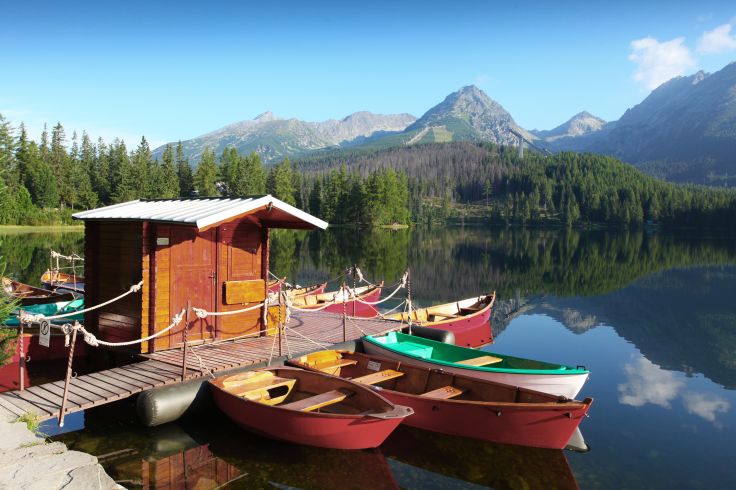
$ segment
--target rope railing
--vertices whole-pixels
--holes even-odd
[[[73,324],[65,324],[60,327],[67,338],[75,330],[82,334],[85,342],[93,347],[103,346],[112,347],[120,347],[138,344],[146,342],[164,334],[179,324],[182,320],[186,312],[186,308],[183,308],[179,313],[172,318],[172,323],[164,329],[144,338],[123,342],[110,342],[97,339],[95,335],[89,332],[78,321]]]
[[[24,312],[19,316],[19,320],[26,323],[38,323],[45,321],[55,320],[70,317],[92,311],[108,305],[121,299],[133,293],[140,291],[144,282],[140,280],[140,282],[130,287],[128,291],[118,296],[100,304],[80,310],[57,315],[48,316],[41,314],[36,314],[34,315]]]
[[[408,274],[406,272],[402,277],[402,279],[394,291],[386,297],[380,300],[373,302],[368,302],[363,300],[356,294],[356,290],[348,288],[352,299],[366,305],[373,306],[383,303],[390,299],[400,290],[406,286]]]
[[[243,313],[251,311],[267,306],[267,302],[263,302],[238,310],[226,311],[212,312],[202,308],[192,307],[192,309],[197,317],[201,319],[207,318],[209,316],[223,316],[234,315]]]

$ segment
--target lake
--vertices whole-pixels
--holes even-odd
[[[85,429],[56,437],[73,448],[96,454],[110,475],[127,487],[162,486],[188,488],[213,488],[231,481],[227,488],[588,488],[735,488],[736,389],[736,242],[734,238],[685,233],[544,230],[512,228],[442,227],[411,230],[363,232],[339,229],[316,233],[274,232],[270,259],[273,272],[304,285],[335,277],[351,264],[358,263],[368,280],[394,282],[410,267],[413,301],[422,306],[498,291],[491,327],[496,341],[487,350],[573,365],[584,364],[593,374],[580,395],[596,399],[580,429],[592,450],[581,453],[504,446],[401,428],[379,450],[346,452],[313,449],[270,441],[239,430],[214,409],[205,423],[180,422],[149,430],[140,426],[131,415],[129,401],[89,411],[74,422]],[[34,284],[48,265],[49,248],[64,253],[84,250],[81,232],[50,234],[0,234],[9,274]]]

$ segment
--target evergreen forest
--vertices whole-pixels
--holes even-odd
[[[632,166],[597,154],[559,153],[550,156],[528,151],[521,157],[516,149],[478,142],[462,142],[416,145],[373,151],[352,152],[344,150],[265,166],[257,152],[245,156],[228,147],[219,155],[206,148],[197,162],[189,162],[180,144],[166,146],[160,160],[154,159],[148,142],[144,137],[132,151],[119,138],[109,144],[101,139],[94,141],[85,133],[68,136],[60,123],[43,132],[38,142],[30,138],[23,123],[16,129],[0,115],[0,224],[68,224],[74,211],[142,198],[172,198],[181,196],[234,197],[268,193],[331,223],[367,227],[382,225],[474,219],[499,223],[638,226],[648,223],[665,226],[736,227],[736,193],[730,190],[669,183],[647,176]]]

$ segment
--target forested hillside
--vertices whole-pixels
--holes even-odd
[[[338,152],[318,158],[306,159],[296,162],[308,182],[311,177],[332,178],[341,164],[349,172],[366,175],[379,170],[396,169],[406,173],[409,184],[410,209],[415,220],[441,220],[448,217],[477,216],[497,221],[522,223],[539,222],[568,224],[583,223],[600,223],[620,225],[638,225],[648,221],[675,226],[736,226],[736,193],[730,190],[672,184],[648,176],[629,165],[612,158],[593,154],[561,153],[549,156],[528,152],[520,158],[517,149],[484,143],[456,142],[403,147],[369,153]]]
[[[338,152],[292,163],[287,159],[266,168],[256,152],[245,156],[228,147],[219,155],[207,147],[193,169],[180,146],[166,145],[160,160],[154,159],[145,137],[130,153],[122,141],[93,143],[87,135],[67,137],[61,124],[42,134],[40,142],[32,141],[23,126],[15,129],[0,116],[0,224],[32,224],[68,222],[72,211],[141,198],[171,198],[181,196],[240,196],[269,193],[332,223],[365,226],[470,217],[504,223],[603,224],[634,227],[649,221],[667,226],[736,227],[736,193],[728,190],[671,184],[649,177],[631,166],[611,158],[592,154],[564,153],[548,156],[529,152],[521,158],[516,149],[486,143],[458,142],[407,146],[380,151]]]
[[[409,222],[407,178],[391,170],[370,172],[363,176],[341,174],[338,179],[324,179],[324,192],[320,191],[322,182],[314,178],[307,181],[294,171],[287,159],[266,169],[258,154],[241,155],[233,148],[225,148],[218,157],[211,148],[205,148],[193,171],[181,144],[165,146],[160,160],[153,158],[148,142],[143,138],[135,149],[129,152],[124,142],[117,139],[109,145],[100,139],[95,144],[85,132],[79,139],[75,133],[69,140],[61,123],[54,126],[50,134],[44,131],[39,142],[31,141],[23,125],[16,129],[0,116],[0,224],[53,224],[70,222],[73,211],[142,198],[172,198],[180,196],[243,196],[269,193],[300,208],[315,207],[317,214],[334,222],[372,225]]]

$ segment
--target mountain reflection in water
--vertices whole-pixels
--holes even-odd
[[[596,398],[589,417],[580,427],[592,450],[585,454],[537,451],[453,439],[403,428],[378,451],[357,453],[309,449],[261,439],[234,428],[215,409],[203,416],[206,422],[182,425],[187,442],[167,451],[162,447],[181,437],[141,428],[133,421],[96,424],[97,410],[87,413],[88,429],[59,437],[92,454],[108,454],[102,463],[117,479],[135,481],[166,481],[154,462],[170,457],[168,465],[191,470],[167,473],[178,482],[185,474],[188,488],[220,482],[235,478],[227,487],[372,488],[475,488],[488,485],[498,488],[610,488],[736,488],[733,444],[736,430],[736,239],[692,234],[465,227],[370,232],[340,229],[312,233],[279,231],[272,233],[271,266],[274,273],[304,285],[335,277],[354,262],[360,265],[367,279],[394,282],[410,267],[413,300],[422,306],[498,291],[492,326],[496,341],[487,350],[587,367],[593,372],[581,395]],[[58,234],[8,234],[0,236],[9,274],[34,285],[47,266],[49,248],[65,253],[84,249],[81,232]],[[130,448],[137,454],[117,453]]]

